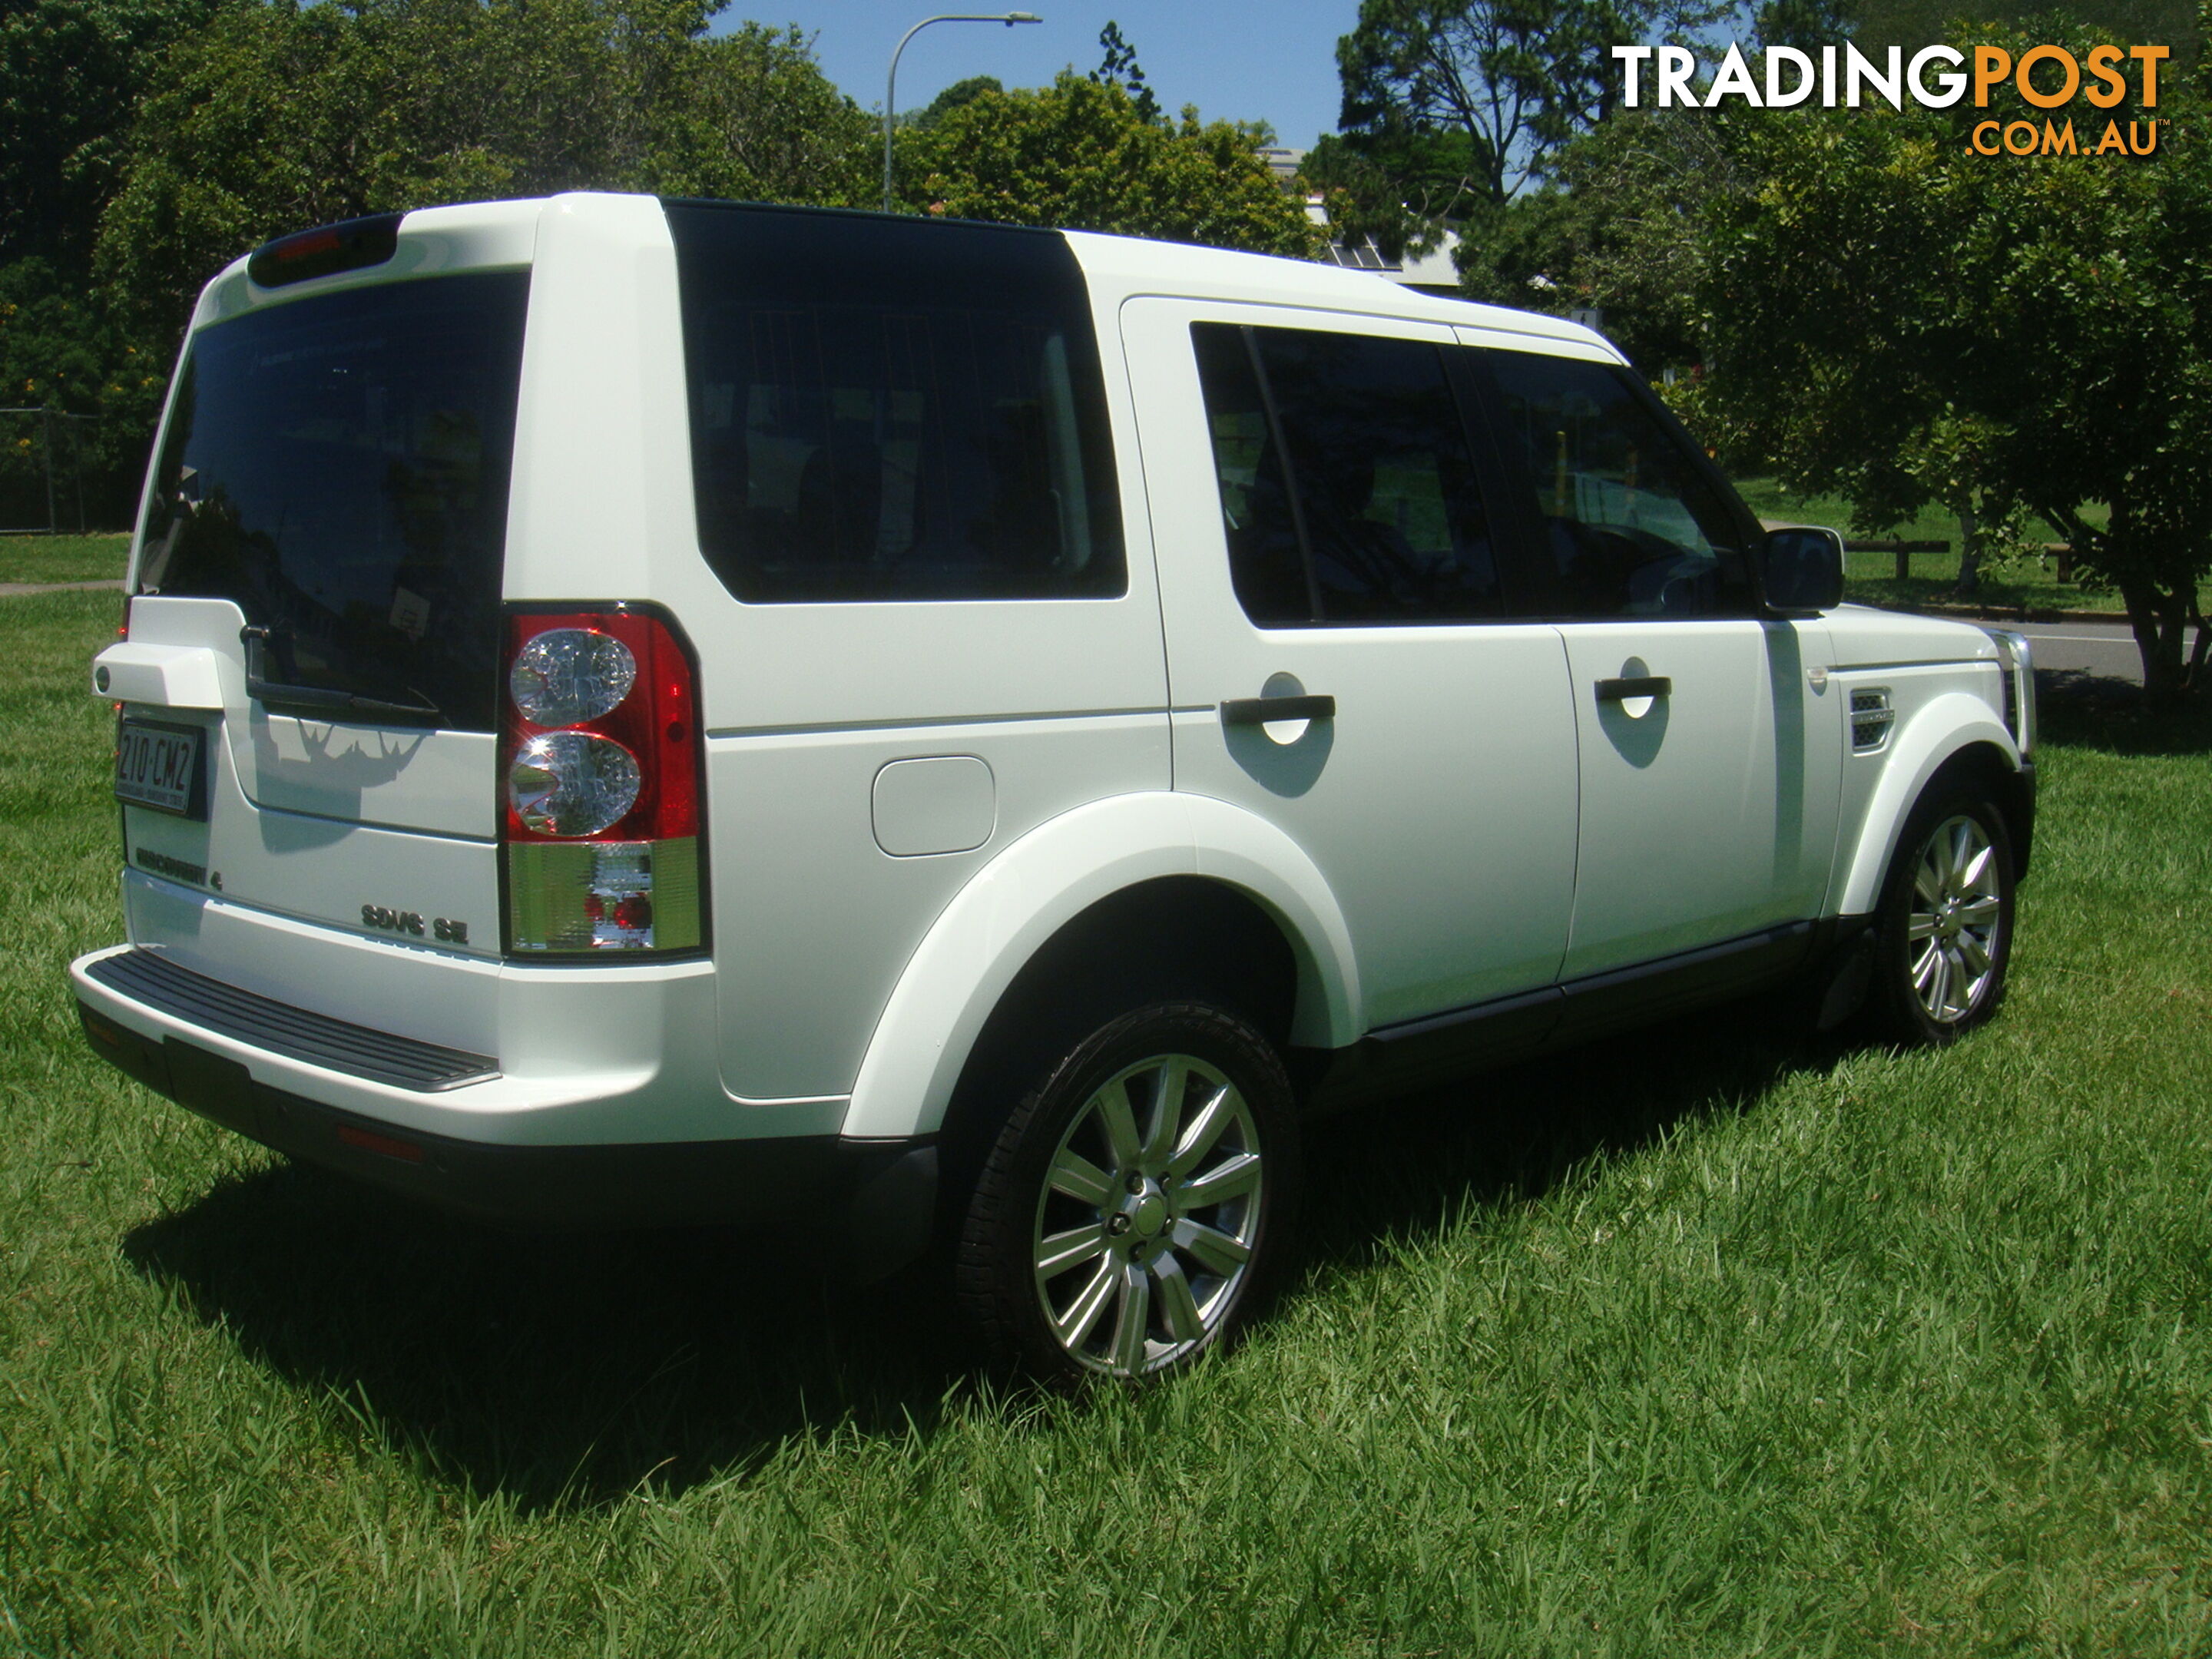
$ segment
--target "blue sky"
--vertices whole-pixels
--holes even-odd
[[[939,22],[918,33],[900,58],[896,98],[900,109],[920,108],[946,86],[975,74],[994,75],[1008,87],[1043,85],[1064,66],[1087,72],[1099,63],[1098,35],[1109,18],[1117,21],[1163,106],[1170,112],[1195,102],[1205,118],[1268,121],[1285,143],[1303,149],[1335,125],[1339,103],[1334,44],[1357,21],[1358,0],[1281,0],[1271,4],[1195,0],[994,0],[971,6],[926,0],[732,0],[717,29],[747,17],[777,27],[792,22],[813,37],[817,59],[831,81],[867,110],[880,111],[890,56],[908,27],[938,11],[1025,9],[1045,20],[1036,26]]]

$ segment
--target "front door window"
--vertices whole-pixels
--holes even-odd
[[[1733,516],[1674,433],[1668,432],[1615,368],[1593,362],[1503,352],[1491,356],[1506,443],[1527,465],[1544,524],[1549,563],[1559,586],[1558,606],[1565,614],[1587,617],[1744,615],[1752,599]]]

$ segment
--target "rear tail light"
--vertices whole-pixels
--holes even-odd
[[[504,679],[505,730],[500,755],[504,866],[506,949],[513,954],[680,953],[705,945],[705,910],[700,856],[702,746],[695,659],[672,623],[647,607],[615,602],[593,607],[510,615]]]

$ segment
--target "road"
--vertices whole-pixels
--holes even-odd
[[[2029,640],[2034,666],[2044,674],[2069,674],[2114,680],[2138,687],[2142,683],[2141,659],[2132,634],[2126,623],[2035,623],[2010,625]]]

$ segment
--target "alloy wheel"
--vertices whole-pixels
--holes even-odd
[[[1974,817],[1960,813],[1940,823],[1923,845],[1914,868],[1906,929],[1907,968],[1914,994],[1929,1018],[1942,1025],[1954,1025],[1968,1017],[1992,986],[2000,958],[2003,908],[1998,855],[1984,828]]]
[[[1249,1278],[1261,1215],[1262,1156],[1254,1113],[1236,1085],[1215,1066],[1187,1053],[1147,1057],[1115,1073],[1078,1108],[1047,1169],[1031,1235],[1035,1287],[1046,1320],[1066,1356],[1085,1369],[1132,1378],[1167,1366],[1199,1347],[1225,1321]]]

